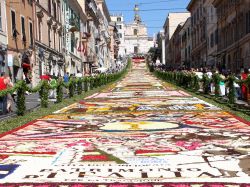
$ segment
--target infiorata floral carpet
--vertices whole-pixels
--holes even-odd
[[[95,94],[77,103],[57,111],[53,114],[31,122],[19,128],[1,135],[0,140],[0,186],[11,187],[21,186],[30,187],[88,187],[96,186],[113,187],[149,187],[153,186],[158,187],[164,186],[177,187],[201,187],[205,186],[218,187],[250,187],[250,123],[186,93],[178,90],[158,80],[148,73],[144,64],[134,65],[132,70],[123,80],[100,93]]]

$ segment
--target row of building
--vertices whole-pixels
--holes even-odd
[[[176,68],[182,67],[191,68],[209,67],[213,68],[217,67],[221,70],[230,70],[233,72],[237,72],[244,68],[250,68],[250,0],[191,0],[187,8],[188,12],[169,13],[164,25],[164,30],[159,35],[162,40],[162,61],[167,67]]]
[[[36,85],[40,81],[40,76],[46,73],[57,76],[63,76],[67,71],[70,75],[80,73],[83,75],[91,74],[95,69],[100,68],[113,69],[116,65],[120,41],[116,24],[111,18],[105,0],[8,0],[0,0],[0,72],[8,72],[15,82],[18,76],[22,75],[31,77],[33,85]]]

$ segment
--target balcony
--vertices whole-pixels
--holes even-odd
[[[88,3],[88,7],[90,10],[90,12],[92,16],[97,18],[97,13],[98,9],[97,11],[97,6],[94,0],[92,0]]]
[[[44,17],[43,11],[41,9],[40,11],[36,12],[38,18],[41,19]]]
[[[47,23],[50,27],[53,23],[53,21],[52,17],[48,17],[47,19]]]
[[[87,62],[92,63],[96,60],[95,59],[94,56],[90,55],[88,55],[87,58]]]
[[[80,31],[80,27],[79,20],[76,18],[70,18],[69,21],[70,28],[69,31],[73,33],[77,31]]]

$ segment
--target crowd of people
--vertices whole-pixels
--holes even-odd
[[[233,75],[235,78],[234,85],[236,92],[235,92],[237,100],[238,99],[247,101],[247,88],[246,84],[240,84],[240,80],[246,80],[249,74],[248,69],[242,70],[242,72],[237,74],[235,74],[229,71],[220,72],[218,69],[212,70],[208,68],[204,68],[202,69],[192,69],[190,70],[191,71],[183,70],[191,73],[193,73],[198,76],[200,80],[202,79],[204,74],[206,74],[209,79],[211,80],[209,86],[210,89],[209,90],[212,95],[215,91],[215,86],[213,80],[213,75],[216,73],[220,78],[219,86],[220,88],[220,95],[223,96],[228,95],[229,91],[229,87],[227,85],[226,80],[228,77]]]
[[[58,81],[61,80],[65,83],[67,84],[71,79],[74,79],[83,77],[83,73],[78,72],[75,74],[69,74],[69,72],[66,72],[63,77],[59,75],[57,77],[55,74],[51,75],[50,73],[46,72],[44,74],[40,76],[40,80],[48,81],[51,87],[56,87]],[[13,111],[12,107],[14,103],[15,93],[12,95],[8,93],[7,95],[0,97],[0,114],[5,114]],[[1,72],[0,83],[0,92],[8,89],[13,87],[14,85],[9,75],[3,72],[2,74]],[[26,84],[30,87],[31,87],[31,81],[28,75],[24,72],[23,71],[23,76],[20,80],[24,80]],[[49,99],[56,99],[56,89],[51,89],[49,92]],[[120,70],[124,66],[120,65],[116,67],[116,69],[109,70],[104,74],[108,74],[116,72]],[[86,76],[90,76],[94,77],[104,72],[94,71],[91,73]],[[27,91],[24,94],[29,95],[32,94]],[[66,89],[65,92],[67,94],[70,92]]]
[[[245,68],[246,69],[242,68],[237,74],[232,72],[228,70],[223,70],[219,71],[218,69],[206,68],[188,68],[190,69],[184,68],[175,69],[171,68],[166,68],[166,66],[162,65],[163,64],[157,66],[155,63],[154,68],[160,71],[171,72],[181,72],[189,74],[195,74],[201,81],[202,79],[204,74],[206,74],[208,78],[212,80],[213,75],[216,73],[220,76],[220,84],[219,82],[220,88],[220,94],[221,96],[225,96],[229,93],[229,89],[226,83],[226,79],[230,76],[233,75],[235,78],[234,86],[236,91],[236,96],[238,100],[241,100],[246,101],[250,99],[248,95],[249,93],[250,95],[250,89],[249,91],[248,86],[246,83],[240,84],[240,81],[243,80],[243,81],[247,79],[250,74],[249,69]],[[211,81],[209,85],[209,90],[211,94],[214,94],[215,88],[213,81]],[[203,89],[202,87],[202,83],[200,81],[200,88]]]

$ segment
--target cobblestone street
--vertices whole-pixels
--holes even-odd
[[[170,183],[181,184],[187,186],[208,185],[220,184],[220,186],[229,185],[239,186],[248,183],[250,179],[249,173],[250,163],[249,153],[250,141],[249,137],[250,131],[249,123],[217,107],[177,89],[166,83],[162,82],[151,75],[146,69],[145,64],[136,64],[123,80],[106,88],[103,92],[97,93],[74,104],[57,111],[50,115],[29,123],[19,128],[1,135],[0,142],[0,182],[5,186],[9,183],[24,186],[37,186],[41,183],[45,186],[59,185],[70,186],[88,185],[126,186],[130,184],[137,186],[170,185]]]

